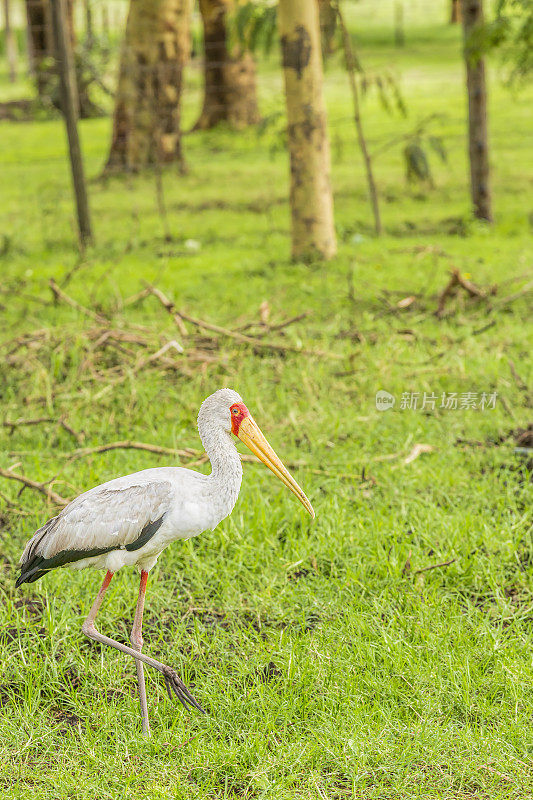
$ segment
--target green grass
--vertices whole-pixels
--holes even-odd
[[[449,164],[434,163],[435,190],[413,190],[405,185],[400,146],[386,151],[376,163],[386,235],[373,239],[360,158],[355,145],[345,78],[335,58],[326,71],[340,255],[327,265],[290,263],[286,154],[270,151],[273,134],[217,132],[186,137],[189,175],[163,174],[170,242],[157,209],[154,176],[90,183],[97,246],[81,258],[77,255],[63,131],[59,121],[2,125],[0,332],[2,419],[64,417],[88,447],[127,438],[177,448],[199,446],[194,424],[199,401],[221,385],[238,389],[283,460],[305,464],[294,471],[318,512],[314,523],[263,466],[246,464],[242,492],[234,513],[216,531],[168,548],[151,574],[145,624],[145,650],[180,669],[209,716],[187,715],[167,698],[158,675],[146,671],[153,738],[141,738],[133,663],[114,651],[90,646],[79,631],[102,577],[97,573],[57,571],[33,585],[14,591],[15,566],[24,542],[53,510],[43,496],[1,478],[0,664],[0,782],[8,798],[201,798],[522,799],[533,792],[531,731],[533,615],[530,482],[512,432],[531,421],[530,401],[521,384],[531,378],[527,296],[498,305],[526,283],[531,265],[531,91],[511,96],[491,72],[491,145],[496,223],[492,229],[470,220],[466,179],[464,102],[458,32],[442,24],[444,9],[419,25],[409,22],[406,49],[393,49],[384,12],[361,38],[361,55],[369,68],[395,64],[409,109],[408,119],[389,116],[371,94],[365,102],[365,123],[374,149],[433,112],[444,114],[434,132],[444,135]],[[179,333],[155,298],[124,306],[145,280],[156,284],[191,314],[230,327],[258,320],[261,301],[268,300],[273,323],[310,309],[312,315],[271,339],[337,353],[339,359],[257,352],[221,339],[204,368],[176,355],[176,371],[134,365]],[[70,459],[79,442],[56,422],[1,430],[0,466],[52,484],[65,497],[120,474],[174,461],[145,452],[124,450]],[[53,303],[46,282],[72,274],[64,290],[77,301],[108,316],[113,328],[137,332],[149,345],[95,346],[95,322],[63,303]],[[100,616],[101,631],[127,639],[135,602],[138,576],[125,570],[116,576]],[[498,392],[492,410],[401,410],[402,392]],[[452,266],[459,268],[481,286],[500,285],[490,302],[458,297],[442,320],[433,315]],[[81,124],[88,176],[98,177],[109,142],[108,118]],[[260,68],[263,111],[281,107],[281,82],[274,58]],[[185,117],[191,123],[199,107],[199,75],[190,70]],[[396,394],[394,411],[377,412],[374,395],[381,388]],[[405,459],[418,442],[434,448],[406,464]],[[395,303],[412,294],[416,301],[401,311]],[[26,346],[11,340],[32,333]],[[454,559],[447,567],[418,571]]]

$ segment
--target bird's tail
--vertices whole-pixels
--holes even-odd
[[[37,580],[45,574],[50,568],[45,566],[46,559],[43,557],[42,553],[47,535],[51,532],[57,523],[57,516],[47,521],[42,527],[37,530],[26,546],[19,562],[21,573],[17,579],[15,586],[17,588],[25,582],[31,583]]]

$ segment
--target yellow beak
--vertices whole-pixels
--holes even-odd
[[[283,464],[264,436],[254,419],[250,416],[243,418],[238,431],[238,437],[298,498],[302,504],[313,518],[315,517],[314,511],[307,497],[301,488]]]

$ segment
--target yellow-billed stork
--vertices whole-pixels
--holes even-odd
[[[202,403],[198,416],[198,432],[212,467],[211,475],[206,476],[192,470],[176,467],[152,468],[112,480],[87,491],[68,504],[59,514],[46,522],[29,541],[20,560],[21,573],[15,586],[35,581],[54,568],[67,566],[79,569],[90,567],[106,570],[105,578],[82,628],[83,633],[91,639],[113,647],[135,658],[136,662],[143,732],[148,735],[150,730],[143,667],[144,663],[162,672],[170,698],[173,691],[185,708],[190,706],[203,711],[174,669],[143,653],[142,621],[148,573],[164,549],[177,539],[187,539],[214,528],[233,511],[241,486],[242,468],[240,457],[231,437],[232,432],[295,494],[313,518],[314,512],[309,500],[269,444],[237,392],[224,387],[211,395]],[[95,619],[114,573],[122,567],[135,565],[140,571],[140,587],[132,631],[130,647],[101,634],[95,626]]]

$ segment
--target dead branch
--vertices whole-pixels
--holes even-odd
[[[61,454],[65,457],[72,459],[82,458],[91,455],[121,449],[130,449],[141,450],[161,455],[171,455],[185,458],[198,457],[202,452],[191,448],[180,449],[170,448],[152,444],[126,440],[124,441],[113,442],[97,446],[80,448],[74,450],[70,452]]]
[[[524,392],[528,392],[528,386],[518,373],[515,366],[514,362],[510,359],[508,359],[509,368],[512,375],[519,389]]]
[[[130,331],[106,327],[104,328],[97,328],[91,329],[86,333],[89,340],[94,341],[94,346],[97,347],[104,343],[110,338],[123,343],[136,344],[140,346],[147,347],[149,343],[147,337],[143,337]]]
[[[44,423],[57,423],[62,427],[80,443],[83,441],[83,436],[79,434],[69,425],[64,417],[62,417],[58,420],[52,417],[40,417],[36,418],[19,418],[13,421],[5,420],[1,423],[2,426],[9,429],[9,435],[12,435],[14,431],[17,427],[32,426]]]
[[[46,496],[50,501],[59,506],[64,506],[68,504],[69,500],[54,492],[47,484],[51,482],[41,483],[33,480],[23,475],[1,468],[0,469],[0,476],[4,477],[4,478],[17,481],[23,484],[25,487],[33,489]]]
[[[125,299],[122,303],[123,307],[134,304],[144,299],[152,294],[150,287],[145,287],[144,289],[137,293]]]
[[[148,288],[150,293],[154,295],[161,303],[172,317],[182,336],[188,336],[188,332],[186,327],[183,322],[181,313],[180,315],[175,308],[174,303],[162,292],[155,287],[151,286]]]
[[[102,324],[108,324],[108,321],[105,317],[82,305],[62,291],[52,277],[49,282],[49,286],[55,298],[69,305],[73,308],[87,316]]]
[[[402,571],[401,576],[404,577],[410,573],[411,571],[411,559],[412,551],[410,550],[405,563],[402,569]]]
[[[458,558],[453,558],[447,561],[425,567],[414,571],[415,575],[432,570],[437,568],[441,568],[446,567],[455,562]]]
[[[27,344],[47,338],[50,334],[50,329],[42,328],[30,333],[26,333],[0,343],[0,347],[6,348],[12,345],[12,348],[9,353],[10,354],[17,351],[16,350],[20,347]]]
[[[406,465],[411,463],[423,453],[429,453],[434,451],[434,447],[431,445],[423,443],[416,443],[413,447],[410,453],[405,458],[403,462]]]
[[[439,296],[438,301],[438,305],[436,313],[436,316],[440,318],[443,315],[447,299],[454,294],[455,287],[458,285],[458,271],[453,269],[450,279],[448,283],[444,289]]]
[[[6,504],[11,510],[11,512],[22,516],[30,516],[32,512],[26,511],[18,506],[9,498],[2,492],[0,492],[0,497]]]
[[[496,291],[495,287],[486,290],[479,287],[471,281],[457,271],[458,275],[458,282],[461,287],[472,297],[477,297],[482,299],[486,298],[488,294],[492,294]]]
[[[21,418],[12,421],[6,420],[2,421],[2,426],[9,429],[9,433],[10,435],[14,432],[15,428],[25,426],[31,426],[43,423],[48,423],[55,422],[54,418],[46,417],[40,417],[29,419]]]
[[[172,302],[159,290],[153,288],[153,293],[172,316],[177,325],[177,320],[186,321],[201,329],[213,332],[228,338],[231,338],[243,344],[247,344],[257,348],[277,351],[280,352],[293,352],[305,355],[334,358],[342,358],[339,354],[318,350],[309,350],[290,345],[267,342],[257,338],[248,336],[239,332],[230,330],[217,325],[191,316],[182,311],[177,310]]]
[[[262,337],[272,332],[276,332],[284,329],[287,327],[304,319],[312,314],[311,310],[307,310],[293,317],[287,319],[275,324],[261,323],[262,330],[255,336]],[[246,328],[241,328],[241,333],[242,331]]]
[[[458,287],[464,289],[469,296],[486,300],[491,295],[496,294],[498,286],[494,285],[486,289],[478,286],[470,280],[461,274],[457,268],[453,268],[450,272],[451,277],[448,283],[439,296],[436,314],[439,318],[443,316],[446,303],[449,298],[456,293]]]
[[[171,349],[175,350],[179,354],[183,354],[185,349],[175,340],[170,340],[168,342],[147,358],[143,359],[135,366],[134,371],[136,372],[144,368],[149,364],[159,360],[166,366],[170,366],[175,368],[178,366],[168,358],[164,359],[161,358]]]
[[[306,318],[312,314],[312,311],[308,310],[293,317],[276,324],[268,326],[270,331],[278,331],[287,327]]]
[[[80,445],[86,436],[82,433],[77,433],[68,423],[64,417],[60,417],[59,423],[64,430],[76,439],[76,440]]]
[[[511,303],[525,295],[533,290],[533,281],[528,283],[517,292],[513,294],[495,301],[494,306],[499,308],[500,307]]]
[[[496,325],[496,321],[495,320],[491,320],[490,322],[480,328],[472,330],[472,335],[474,336],[479,335],[483,333]]]

